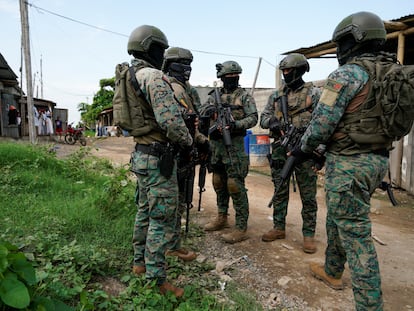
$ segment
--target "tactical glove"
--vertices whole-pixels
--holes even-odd
[[[280,132],[280,128],[281,126],[280,122],[276,117],[272,117],[269,122],[269,127],[270,131],[275,132]]]
[[[302,151],[300,145],[297,145],[291,152],[291,156],[294,156],[295,158],[295,164],[297,165],[302,163],[306,161],[307,160],[312,158],[312,153],[307,153]]]

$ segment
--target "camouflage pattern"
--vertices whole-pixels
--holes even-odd
[[[186,177],[190,174],[194,174],[194,170],[190,167],[191,163],[180,158],[180,154],[178,154],[178,162],[177,174],[179,189],[179,202],[176,223],[172,240],[169,249],[173,250],[177,250],[181,248],[181,220],[184,213],[186,211],[187,205],[185,201],[184,184]],[[190,112],[197,113],[197,109],[196,106],[200,107],[200,98],[196,89],[189,84],[188,82],[184,84],[172,77],[169,77],[175,96],[180,104],[180,108],[183,114]],[[196,129],[195,134],[195,143],[201,144],[208,140],[208,139]]]
[[[138,202],[133,235],[134,265],[146,267],[146,278],[150,280],[156,280],[158,286],[166,281],[166,266],[165,253],[168,245],[172,240],[176,226],[178,203],[178,187],[175,161],[172,176],[168,179],[161,175],[159,165],[159,157],[137,151],[132,154],[131,165],[131,170],[136,173],[137,179]],[[174,95],[168,79],[161,71],[153,68],[147,63],[141,60],[135,59],[131,63],[147,64],[147,67],[138,71],[136,76],[143,93],[152,109],[156,120],[161,130],[170,143],[176,144],[185,148],[192,145],[193,141],[182,117],[178,102],[174,99]],[[147,135],[134,138],[139,144],[150,144],[155,141],[152,132]]]
[[[168,78],[163,72],[154,68],[148,63],[139,59],[135,59],[131,61],[132,65],[137,66],[147,65],[145,66],[147,67],[137,71],[136,76],[138,82],[141,87],[141,90],[147,101],[151,105],[156,121],[168,140],[183,147],[190,146],[192,143],[192,139],[183,119]],[[147,135],[133,138],[137,143],[144,144],[150,144],[157,140],[158,134],[156,137],[155,133],[150,133]]]
[[[234,127],[231,131],[232,146],[227,150],[221,138],[210,139],[211,155],[211,163],[213,171],[213,186],[217,196],[218,213],[223,214],[228,214],[230,196],[232,198],[233,206],[235,210],[236,228],[242,230],[247,230],[249,211],[249,206],[247,192],[245,185],[245,179],[247,175],[249,166],[248,157],[244,150],[244,138],[246,130],[253,127],[257,124],[258,118],[257,110],[255,100],[248,92],[241,88],[237,88],[232,94],[221,94],[221,102],[241,107],[242,109],[232,110],[232,114],[235,121]],[[202,111],[208,109],[208,106],[215,106],[215,101],[213,97],[209,97],[208,102],[202,107]],[[220,93],[224,91],[223,88]]]
[[[335,277],[342,276],[346,260],[350,269],[355,302],[357,310],[383,310],[383,305],[380,275],[377,256],[371,233],[371,223],[369,218],[370,206],[370,198],[375,189],[383,179],[387,171],[388,157],[372,153],[363,153],[352,155],[345,155],[338,151],[332,152],[329,147],[329,141],[350,102],[361,91],[368,81],[368,73],[360,67],[353,65],[343,65],[330,74],[312,120],[302,139],[302,151],[311,152],[319,143],[327,143],[326,179],[325,186],[326,193],[327,213],[326,227],[328,240],[325,256],[325,270],[328,275]]]
[[[312,169],[314,162],[310,160],[298,165],[294,169],[294,176],[299,189],[302,202],[302,230],[303,236],[313,237],[315,233],[317,213],[317,204],[316,200],[317,184],[317,175]],[[294,91],[288,91],[288,113],[291,117],[291,112],[303,107],[315,107],[320,97],[321,90],[309,83],[305,86]],[[287,210],[289,198],[290,177],[284,186],[280,187],[277,197],[273,200],[273,221],[274,229],[285,230]],[[275,139],[272,145],[272,164],[271,171],[273,184],[276,188],[280,183],[281,179],[280,175],[284,164],[287,158],[287,150],[280,145],[280,133],[269,133]],[[283,123],[282,116],[278,102],[278,98],[283,91],[281,89],[270,95],[266,106],[260,117],[260,124],[262,128],[268,129],[271,118],[276,116]],[[298,128],[306,127],[309,123],[312,116],[310,111],[305,111],[292,117],[291,122]],[[299,95],[305,91],[305,96]]]

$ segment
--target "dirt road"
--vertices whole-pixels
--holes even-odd
[[[219,239],[221,233],[207,233],[206,244],[199,247],[200,257],[226,262],[233,260],[233,266],[226,273],[228,277],[240,283],[256,293],[257,299],[267,306],[291,305],[291,310],[354,310],[352,288],[348,268],[344,274],[345,289],[341,291],[333,290],[311,276],[308,265],[312,261],[323,262],[326,243],[325,223],[326,211],[323,188],[319,188],[317,196],[319,209],[316,236],[318,251],[314,254],[306,254],[302,251],[301,216],[301,203],[298,193],[291,192],[287,218],[286,239],[267,243],[261,242],[261,235],[272,227],[272,209],[266,207],[273,193],[273,186],[269,177],[256,172],[253,167],[246,180],[250,205],[249,232],[250,239],[234,245],[225,244]],[[403,192],[396,191],[397,199],[404,204],[394,208],[388,200],[385,193],[378,191],[372,200],[371,218],[373,225],[373,233],[378,240],[375,244],[379,259],[382,279],[382,287],[385,304],[384,310],[414,310],[414,218],[413,197]],[[111,137],[97,140],[89,138],[88,143],[95,155],[106,158],[116,163],[128,163],[134,145],[132,138],[120,137]],[[211,175],[207,175],[206,190],[203,194],[202,209],[199,213],[196,208],[191,210],[191,221],[204,225],[216,214],[215,194],[211,184]],[[59,155],[70,152],[79,147],[59,144],[56,149]],[[194,205],[198,203],[198,193],[195,184],[194,195]],[[234,211],[230,209],[230,222],[234,225]]]

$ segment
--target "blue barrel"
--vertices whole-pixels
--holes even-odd
[[[270,147],[270,140],[268,134],[258,134],[256,135],[251,135],[249,142],[249,158],[250,166],[268,166],[269,164],[267,157],[267,155],[271,152]]]
[[[246,134],[244,137],[244,150],[247,155],[249,155],[249,150],[250,138],[253,132],[251,131],[253,130],[248,130],[247,129]]]

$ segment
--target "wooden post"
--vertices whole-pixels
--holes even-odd
[[[31,66],[30,46],[29,29],[28,17],[27,2],[24,0],[20,0],[21,25],[22,29],[22,41],[23,45],[24,57],[26,76],[27,98],[27,106],[29,129],[29,139],[32,144],[36,144],[36,135],[34,121],[34,115],[33,110],[34,106],[33,101],[32,75]]]

